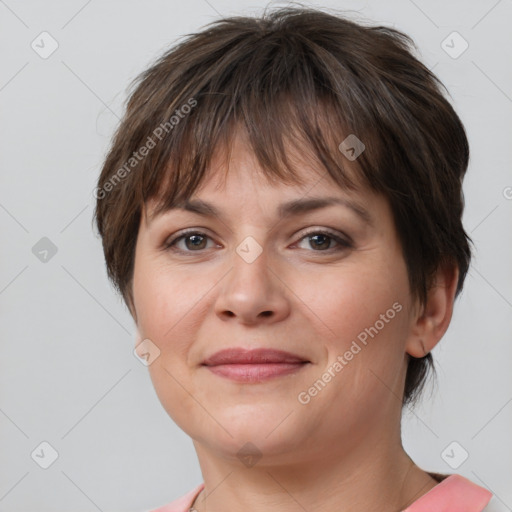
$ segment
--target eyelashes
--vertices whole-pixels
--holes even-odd
[[[315,228],[301,234],[295,245],[299,244],[305,240],[309,239],[309,249],[305,249],[311,252],[324,253],[330,254],[353,248],[353,243],[350,237],[324,229]],[[176,236],[170,239],[165,241],[162,247],[164,251],[170,251],[176,253],[186,254],[203,253],[209,248],[203,243],[213,239],[208,234],[196,229],[189,229],[181,232]],[[191,247],[195,249],[181,248],[178,245],[181,241],[192,240],[196,240]],[[331,248],[332,242],[335,242],[336,246]],[[319,250],[313,249],[316,244],[320,244],[316,246]],[[327,249],[323,247],[327,245]]]

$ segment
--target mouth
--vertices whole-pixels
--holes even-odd
[[[292,374],[298,372],[311,363],[310,361],[298,355],[283,351],[271,349],[260,349],[248,350],[235,348],[233,349],[226,349],[216,353],[212,356],[203,361],[202,365],[216,375],[240,382],[260,382],[265,380]]]

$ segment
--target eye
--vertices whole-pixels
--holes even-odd
[[[316,228],[305,233],[299,240],[299,244],[305,240],[309,239],[310,248],[315,248],[314,252],[340,251],[349,248],[353,247],[352,242],[343,238],[337,234],[332,232]],[[174,238],[164,243],[163,249],[183,253],[200,252],[204,249],[207,249],[207,242],[210,237],[203,232],[191,229],[183,232]],[[331,247],[333,240],[339,247]],[[178,245],[184,241],[184,246]]]
[[[309,232],[305,233],[299,241],[299,243],[309,238],[309,246],[316,249],[314,252],[338,251],[352,247],[353,245],[350,241],[345,239],[338,235],[329,231],[321,230],[310,230]],[[333,241],[337,243],[339,247],[330,247]]]
[[[202,232],[190,230],[183,232],[178,236],[164,243],[164,250],[171,250],[179,252],[198,252],[206,248],[206,242],[210,237]],[[179,243],[184,241],[185,248],[179,247]]]

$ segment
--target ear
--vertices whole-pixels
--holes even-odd
[[[413,323],[409,337],[406,344],[406,352],[417,359],[423,357],[433,349],[440,340],[448,328],[452,317],[456,289],[458,280],[459,272],[457,265],[442,265],[438,269],[434,283],[428,292],[426,304],[424,306],[412,320]]]

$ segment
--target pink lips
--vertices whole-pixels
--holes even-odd
[[[241,382],[259,382],[271,378],[285,375],[293,373],[304,367],[308,361],[301,357],[284,351],[269,349],[259,349],[247,350],[235,348],[223,350],[206,359],[202,364],[215,374]]]

